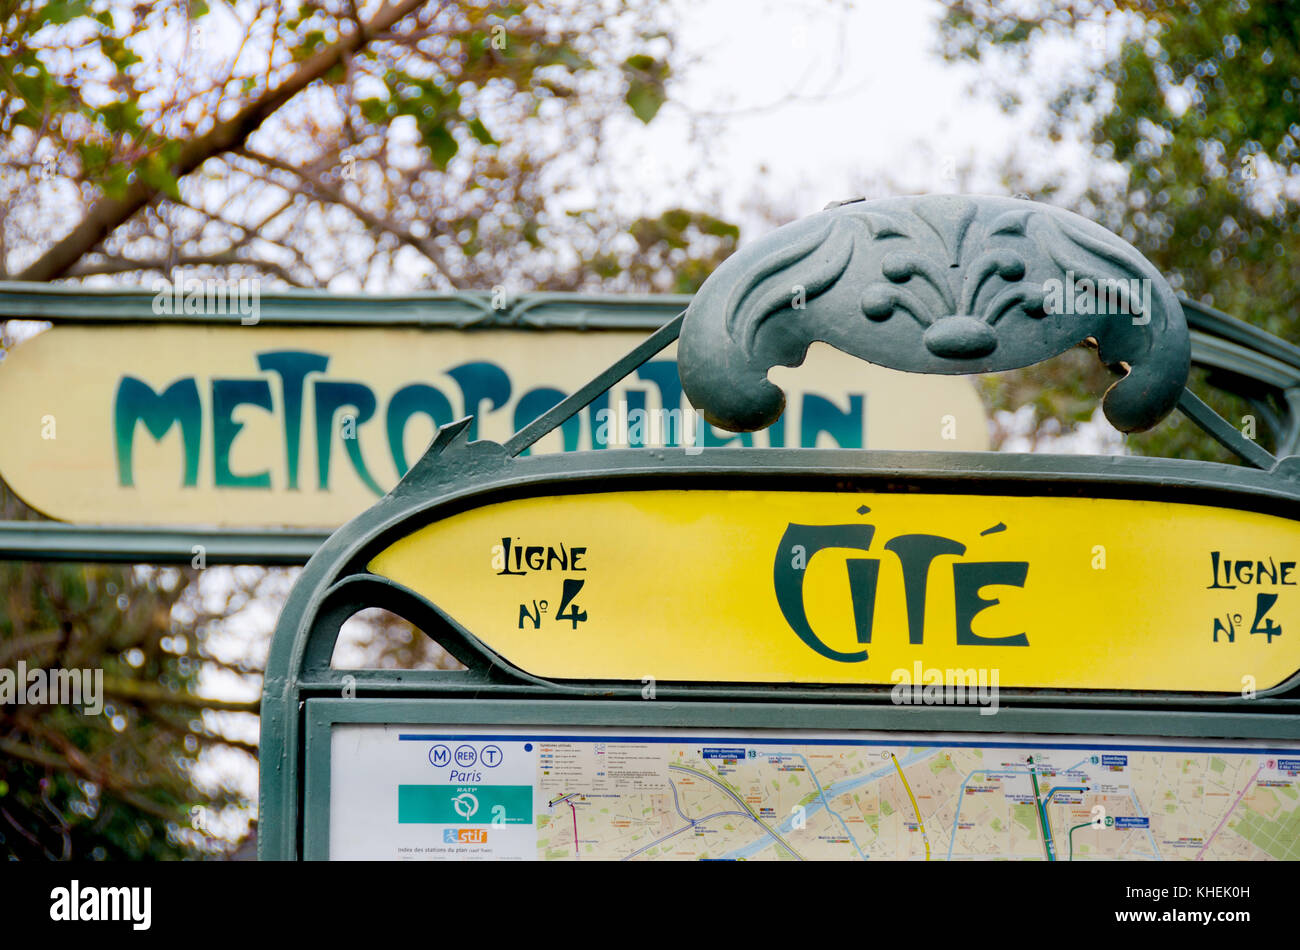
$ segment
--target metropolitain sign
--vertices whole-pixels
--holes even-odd
[[[1137,499],[817,491],[643,490],[545,496],[497,502],[437,520],[397,541],[371,558],[368,569],[423,596],[492,651],[525,672],[548,679],[889,685],[918,668],[995,673],[1000,687],[1251,693],[1280,685],[1300,671],[1300,639],[1293,630],[1300,601],[1300,529],[1294,521],[1251,511]]]
[[[641,331],[363,328],[324,328],[156,324],[141,326],[57,326],[12,349],[0,369],[0,476],[31,506],[58,520],[104,524],[335,527],[364,510],[394,486],[424,450],[438,425],[473,415],[469,437],[503,441],[572,391],[572,380],[589,378],[644,339]],[[540,453],[656,446],[821,447],[979,450],[988,447],[984,410],[968,379],[933,380],[860,363],[828,348],[813,350],[802,368],[778,371],[793,394],[782,420],[764,432],[735,435],[703,424],[684,399],[673,349],[648,362],[530,450]]]

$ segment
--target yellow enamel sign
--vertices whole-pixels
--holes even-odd
[[[363,511],[394,486],[427,445],[437,426],[470,414],[476,418],[469,437],[502,441],[644,340],[644,331],[427,330],[392,328],[297,328],[258,324],[251,326],[169,325],[96,327],[58,326],[16,346],[0,365],[0,476],[28,504],[53,518],[82,523],[334,528]],[[986,419],[973,383],[961,377],[923,377],[868,365],[820,345],[801,367],[772,373],[790,395],[786,414],[765,432],[737,435],[703,426],[683,398],[673,347],[651,360],[531,449],[537,453],[660,445],[817,447],[970,450],[987,449]]]
[[[529,673],[559,679],[875,684],[948,682],[954,673],[996,686],[1249,693],[1281,684],[1300,669],[1300,524],[1259,513],[1175,503],[1102,499],[812,492],[656,490],[541,497],[493,504],[433,522],[375,556],[369,570],[407,586],[433,602],[494,651]]]

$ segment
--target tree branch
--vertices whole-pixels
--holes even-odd
[[[263,122],[296,95],[402,19],[422,6],[427,0],[401,0],[383,7],[360,33],[353,32],[340,37],[338,42],[303,61],[283,83],[247,105],[230,119],[216,124],[209,132],[184,144],[173,171],[177,178],[190,173],[211,157],[240,147]],[[137,179],[120,198],[103,197],[96,201],[77,225],[15,278],[24,281],[50,281],[66,276],[78,261],[141,208],[147,205],[158,192],[152,187]]]
[[[173,692],[157,684],[105,677],[103,689],[105,694],[128,700],[166,705],[180,705],[213,710],[260,713],[260,700],[244,701],[222,700],[197,696],[189,693]]]
[[[341,192],[307,169],[296,167],[273,157],[254,152],[246,148],[236,150],[239,155],[272,168],[290,173],[307,183],[323,197],[349,211],[368,227],[386,232],[416,250],[429,260],[440,274],[454,287],[455,281],[442,259],[442,253],[435,242],[428,238],[420,238],[390,219],[376,214],[349,200]]]
[[[11,739],[0,739],[0,751],[15,758],[62,772],[68,772],[97,783],[107,793],[140,810],[166,820],[174,820],[178,817],[177,811],[158,804],[124,787],[110,774],[94,765],[69,744],[64,751],[72,753],[67,758],[29,746]]]
[[[221,267],[244,266],[266,271],[273,274],[291,286],[300,287],[306,286],[281,265],[272,261],[242,258],[232,253],[177,255],[174,261],[175,266],[208,266]],[[168,274],[170,261],[161,258],[153,259],[134,259],[113,255],[103,255],[102,261],[95,263],[81,261],[63,275],[70,278],[97,275],[116,274],[150,270]]]

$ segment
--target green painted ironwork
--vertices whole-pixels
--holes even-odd
[[[689,304],[689,295],[610,295],[539,292],[504,297],[487,291],[395,295],[349,294],[310,290],[259,291],[259,325],[300,326],[378,326],[435,328],[612,329],[656,329]],[[241,325],[240,313],[160,314],[153,307],[155,292],[141,288],[90,288],[0,281],[0,319],[42,320],[63,323],[168,323]]]
[[[493,297],[489,292],[434,293],[397,296],[341,295],[318,291],[263,292],[260,322],[269,325],[305,326],[309,325],[458,327],[548,329],[661,329],[687,308],[693,298],[683,295],[612,296],[534,293],[511,298],[502,309],[492,310]],[[196,544],[206,547],[208,563],[280,565],[304,565],[328,534],[271,530],[171,529],[65,525],[42,521],[0,522],[0,558],[22,560],[104,561],[161,564],[191,564]],[[1191,331],[1191,362],[1215,372],[1212,384],[1250,400],[1283,457],[1300,453],[1300,348],[1207,306],[1181,297],[1180,304]],[[239,322],[238,314],[208,317],[160,315],[153,312],[154,292],[144,289],[96,289],[0,281],[0,319],[46,320],[56,324]],[[491,322],[477,322],[487,309],[496,315]]]
[[[67,524],[47,521],[0,521],[0,559],[36,561],[60,561],[143,564],[297,566],[305,563],[329,535],[322,531],[134,527]]]
[[[329,729],[334,722],[591,724],[758,728],[883,729],[1300,739],[1300,674],[1252,699],[1232,695],[1005,689],[996,726],[967,707],[895,707],[886,688],[659,682],[656,703],[639,702],[641,683],[549,681],[518,669],[416,592],[366,572],[365,564],[394,541],[449,514],[515,497],[617,489],[774,488],[1088,496],[1181,501],[1300,517],[1300,470],[1294,456],[1300,350],[1191,301],[1178,302],[1146,262],[1122,241],[1037,206],[1005,208],[998,199],[980,203],[968,217],[961,202],[889,204],[916,213],[937,237],[891,234],[889,220],[845,224],[843,205],[819,224],[797,223],[741,253],[710,278],[687,312],[504,444],[468,440],[469,419],[441,428],[424,456],[389,495],[329,537],[307,565],[282,612],[268,661],[263,700],[259,849],[263,858],[328,857]],[[1125,429],[1148,427],[1176,406],[1249,463],[1248,467],[1170,459],[969,452],[899,452],[805,449],[612,450],[531,457],[518,454],[682,333],[679,357],[692,399],[712,421],[737,429],[762,425],[780,411],[781,393],[765,381],[768,367],[798,362],[811,341],[821,339],[884,365],[935,372],[974,372],[1034,363],[1080,341],[1079,330],[1098,339],[1102,358],[1124,373],[1108,411]],[[996,246],[971,252],[1009,284],[1062,269],[1076,251],[1049,245],[1064,240],[1111,264],[1113,271],[1091,260],[1093,275],[1158,280],[1160,313],[1120,331],[1097,325],[994,339],[968,323],[979,295],[945,312],[914,306],[900,317],[899,297],[869,273],[852,275],[858,241],[922,239],[923,252],[962,256],[937,236],[978,227],[986,237],[1031,238],[1039,226],[1017,221],[1044,214],[1051,236],[1042,261],[1015,263]],[[467,666],[459,672],[336,670],[329,664],[342,623],[364,607],[382,607],[416,625]],[[1287,410],[1267,421],[1278,436],[1279,458],[1226,436],[1226,423],[1186,390],[1188,353],[1255,398],[1263,386]],[[910,258],[878,254],[870,260],[892,285],[906,284],[925,269]],[[1010,305],[1022,330],[1044,320],[1024,295]],[[933,335],[928,330],[960,317],[960,325]],[[835,282],[847,272],[852,278],[841,293]],[[888,324],[900,329],[877,338],[877,329]]]
[[[687,397],[710,423],[736,432],[767,427],[779,417],[785,401],[781,390],[766,377],[771,367],[800,365],[812,341],[823,341],[851,355],[898,370],[938,374],[971,374],[1015,369],[1041,362],[1089,339],[1106,365],[1126,368],[1102,400],[1106,418],[1126,433],[1150,429],[1174,408],[1187,380],[1191,348],[1181,307],[1164,277],[1135,248],[1091,221],[1055,207],[1012,198],[930,195],[840,204],[778,229],[733,255],[706,280],[689,308],[679,351],[679,369]]]
[[[699,729],[842,730],[924,732],[979,732],[978,715],[955,717],[941,707],[904,707],[829,701],[817,704],[792,704],[755,701],[736,703],[695,698],[693,702],[613,700],[581,702],[523,697],[503,699],[501,690],[480,685],[477,691],[438,695],[385,696],[372,699],[311,698],[303,708],[302,801],[303,822],[299,855],[306,860],[325,860],[329,858],[330,740],[334,724],[371,723],[417,726],[435,724],[464,727],[542,725],[564,731],[569,727],[690,727]],[[1050,733],[1060,735],[1151,736],[1176,723],[1177,729],[1166,735],[1187,738],[1216,738],[1247,735],[1259,738],[1294,739],[1294,716],[1277,712],[1255,715],[1227,712],[1195,712],[1176,718],[1152,718],[1140,711],[1106,708],[1064,709],[1028,704],[998,712],[1007,733]],[[259,847],[268,833],[267,816],[259,819]],[[262,859],[288,856],[260,851]]]

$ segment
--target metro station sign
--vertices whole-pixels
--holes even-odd
[[[1116,234],[1058,208],[1009,198],[948,195],[843,202],[746,245],[709,276],[686,311],[508,436],[488,439],[469,417],[445,424],[393,490],[328,537],[287,597],[268,658],[263,701],[260,855],[279,858],[693,858],[872,859],[1291,856],[1295,845],[1277,789],[1292,789],[1300,753],[1300,457],[1252,443],[1187,388],[1191,341],[1179,300],[1154,266]],[[1148,431],[1177,410],[1246,464],[1141,457],[959,452],[950,444],[904,452],[795,442],[783,417],[808,399],[786,374],[830,348],[859,360],[860,379],[882,367],[937,385],[947,378],[1032,367],[1084,343],[1117,377],[1099,401],[1106,420],[1122,433]],[[533,454],[674,345],[682,394],[711,426],[752,437],[740,446]],[[346,619],[368,608],[384,608],[422,630],[465,665],[462,671],[336,669],[330,660]]]
[[[437,521],[390,545],[370,561],[369,569],[422,595],[509,663],[546,679],[922,685],[955,669],[975,687],[1240,692],[1272,689],[1300,672],[1300,637],[1290,634],[1300,607],[1300,529],[1290,520],[1256,512],[1143,500],[790,491],[646,490],[535,497],[490,504]]]
[[[394,486],[424,450],[437,427],[467,415],[475,418],[471,437],[502,440],[568,395],[577,379],[594,374],[644,337],[639,331],[479,330],[152,324],[140,326],[57,326],[14,348],[0,368],[0,476],[31,506],[56,519],[82,523],[333,528],[367,508]],[[666,351],[530,450],[537,453],[693,444],[699,447],[987,448],[987,424],[979,397],[969,380],[949,379],[936,386],[921,377],[875,366],[864,373],[856,360],[826,348],[790,376],[794,394],[780,424],[756,434],[723,432],[702,422],[683,397],[674,350]]]

